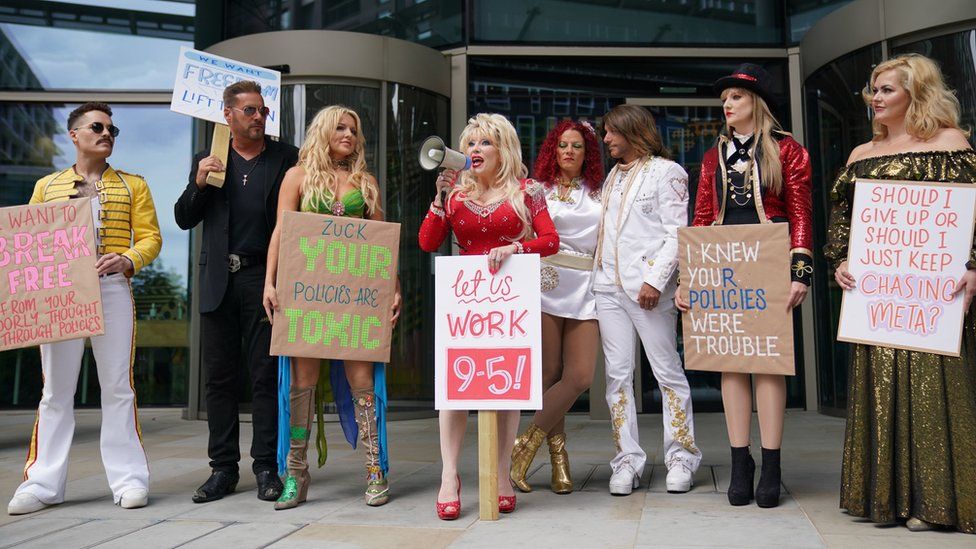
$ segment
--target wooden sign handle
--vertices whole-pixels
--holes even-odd
[[[211,155],[217,156],[226,168],[228,164],[228,155],[230,140],[230,133],[228,125],[216,123],[214,127],[211,150]],[[209,172],[207,179],[207,184],[220,188],[224,185],[226,171],[221,172]]]
[[[498,501],[498,428],[497,411],[483,411],[478,411],[478,442],[479,464],[479,496],[480,520],[495,521],[499,520]]]

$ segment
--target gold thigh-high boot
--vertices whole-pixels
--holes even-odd
[[[290,448],[287,460],[287,472],[282,493],[274,505],[275,510],[280,510],[293,508],[306,501],[307,493],[310,482],[310,476],[308,471],[307,450],[312,419],[314,412],[315,386],[304,388],[290,388]]]
[[[550,455],[551,465],[552,470],[551,477],[551,487],[552,491],[558,494],[567,494],[572,492],[573,488],[568,459],[568,454],[565,448],[566,437],[565,433],[560,433],[547,438]]]
[[[527,472],[538,450],[545,440],[546,434],[536,424],[531,424],[525,432],[518,436],[513,447],[511,463],[510,478],[516,487],[523,492],[531,492],[531,488],[526,479]]]
[[[367,389],[356,389],[352,391],[356,420],[359,430],[360,438],[366,452],[366,474],[367,486],[364,497],[366,505],[373,506],[379,506],[387,503],[389,496],[388,482],[384,475],[380,466],[380,450],[376,416],[374,388]]]

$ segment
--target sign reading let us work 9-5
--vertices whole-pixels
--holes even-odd
[[[247,80],[257,82],[262,88],[262,94],[265,104],[270,110],[266,120],[265,132],[269,135],[280,136],[280,102],[281,76],[279,72],[181,46],[171,105],[172,111],[221,124],[225,124],[222,95],[225,88],[235,82]]]
[[[282,221],[276,286],[279,305],[272,331],[271,355],[389,362],[392,330],[391,310],[396,290],[400,224],[309,213],[285,212]]]

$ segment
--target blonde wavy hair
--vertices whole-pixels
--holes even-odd
[[[488,139],[499,152],[500,164],[495,179],[494,185],[502,185],[504,189],[504,198],[514,210],[522,224],[522,232],[510,240],[514,241],[526,238],[533,234],[531,219],[525,202],[520,180],[526,178],[528,171],[523,163],[520,143],[515,129],[507,118],[499,114],[480,113],[469,119],[459,138],[459,151],[467,151],[469,141],[482,136]],[[461,193],[460,201],[477,200],[485,189],[481,188],[470,171],[463,171],[453,193]]]
[[[881,63],[872,71],[869,84],[862,92],[862,97],[870,108],[874,95],[873,90],[876,79],[881,73],[891,70],[897,70],[901,84],[908,94],[910,101],[905,117],[907,133],[917,139],[926,140],[932,138],[940,128],[952,128],[960,130],[969,138],[970,132],[960,127],[960,104],[954,92],[947,87],[942,73],[936,62],[919,54],[912,53],[898,56]],[[888,129],[876,120],[872,120],[873,133],[875,140],[887,137]]]
[[[354,119],[357,136],[354,152],[348,157],[350,174],[347,181],[361,192],[369,212],[381,212],[379,190],[366,166],[361,121],[357,113],[348,107],[333,105],[321,109],[315,116],[307,129],[304,143],[299,152],[298,165],[304,169],[305,176],[300,189],[302,210],[310,210],[321,204],[329,204],[338,199],[338,166],[330,154],[330,141],[338,126],[342,117],[347,114]]]
[[[758,94],[744,88],[730,87],[722,91],[720,98],[724,101],[733,90],[751,97],[753,101],[753,125],[756,138],[753,142],[750,158],[746,173],[752,173],[756,149],[760,148],[760,184],[777,195],[781,193],[783,186],[783,177],[779,144],[774,134],[791,135],[783,130],[766,103]],[[724,136],[731,141],[733,130],[726,122]]]

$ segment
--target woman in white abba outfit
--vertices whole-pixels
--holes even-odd
[[[548,134],[535,161],[534,178],[546,185],[547,206],[560,237],[560,250],[554,255],[542,258],[541,281],[543,388],[543,408],[535,414],[529,427],[516,441],[513,451],[510,477],[516,487],[525,492],[532,491],[525,475],[544,440],[548,443],[552,468],[551,490],[563,494],[572,492],[572,482],[566,449],[565,414],[592,382],[599,340],[594,297],[589,285],[597,239],[597,232],[602,209],[598,193],[604,176],[596,133],[588,123],[566,120],[556,125]]]
[[[701,459],[701,453],[695,443],[690,389],[676,348],[676,313],[672,301],[676,286],[677,256],[677,227],[687,225],[687,174],[679,165],[664,158],[666,152],[649,111],[634,105],[618,105],[604,116],[605,142],[610,154],[617,162],[604,183],[603,212],[593,273],[593,285],[606,362],[607,398],[617,453],[611,462],[613,473],[608,486],[612,495],[627,495],[638,485],[647,458],[639,444],[633,384],[635,329],[640,337],[662,395],[663,409],[665,462],[668,469],[666,485],[669,492],[688,492]]]

